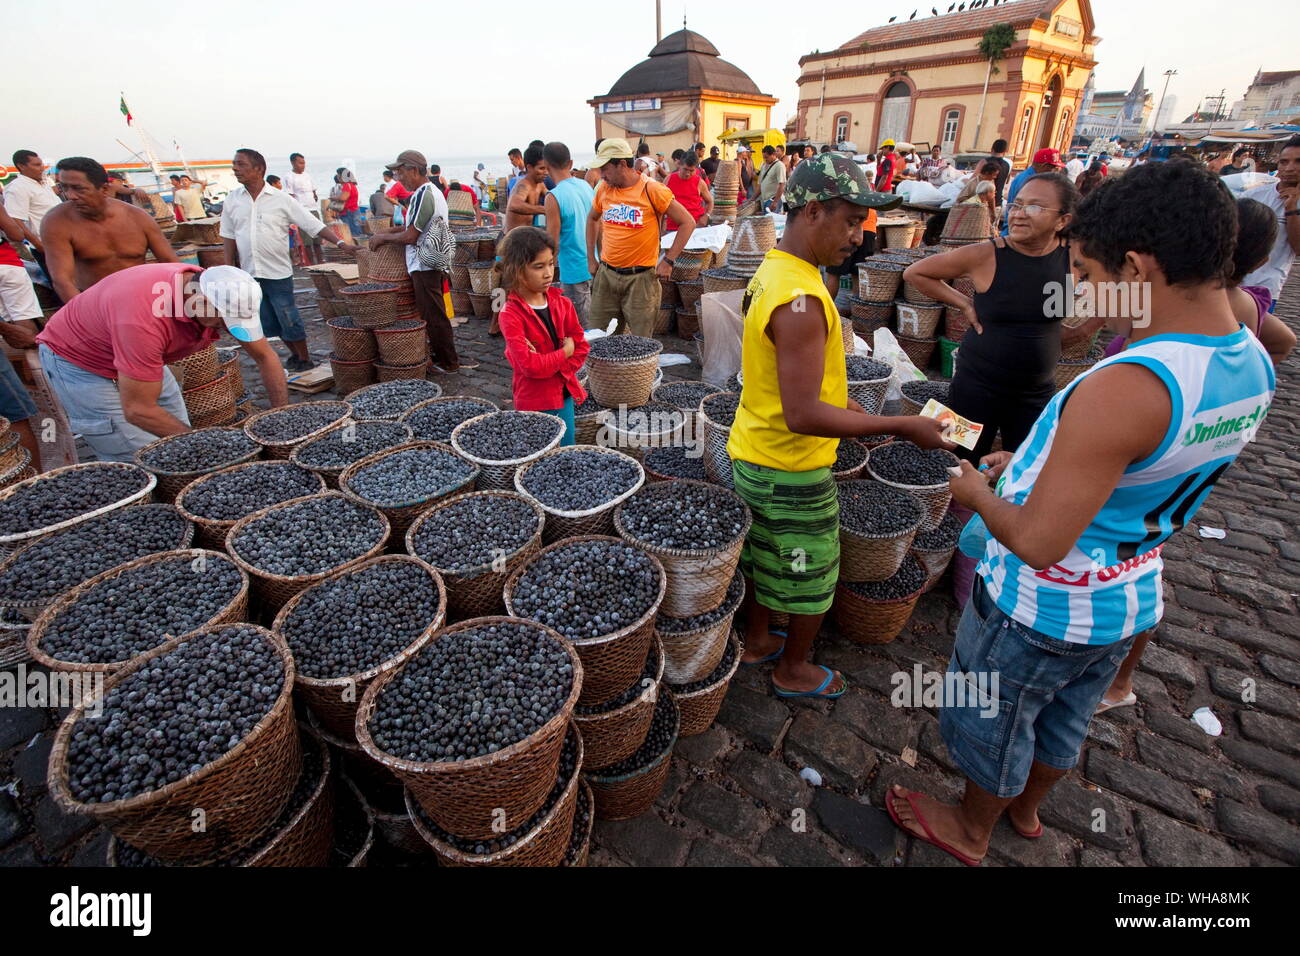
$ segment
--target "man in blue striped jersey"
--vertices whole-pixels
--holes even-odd
[[[1129,283],[1144,293],[1128,300],[1149,305],[1146,314],[1108,316],[1108,325],[1129,338],[1125,350],[1097,365],[1055,395],[1016,454],[995,453],[980,462],[999,483],[991,491],[984,475],[965,462],[951,482],[955,501],[977,512],[988,533],[970,601],[959,626],[948,670],[983,688],[992,687],[992,700],[945,701],[939,723],[949,754],[968,779],[963,799],[956,807],[896,786],[885,797],[897,825],[973,866],[985,855],[993,826],[1004,811],[1020,837],[1041,835],[1038,805],[1054,784],[1075,765],[1096,708],[1137,636],[1162,619],[1162,546],[1196,511],[1265,419],[1276,386],[1272,363],[1257,338],[1235,320],[1224,285],[1236,239],[1236,209],[1231,195],[1214,174],[1188,163],[1145,164],[1098,188],[1079,208],[1072,229],[1072,267],[1080,282]]]

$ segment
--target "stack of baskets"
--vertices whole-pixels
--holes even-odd
[[[495,260],[496,246],[501,236],[501,230],[490,228],[459,229],[455,232],[456,244],[450,276],[452,306],[456,317],[473,315],[479,318],[490,318],[492,305],[492,290],[495,284],[490,267]]]
[[[727,451],[727,445],[739,395],[737,392],[724,392],[706,396],[701,402],[696,420],[703,426],[704,456],[705,471],[710,481],[729,488],[733,486],[732,461]]]
[[[901,283],[905,264],[882,256],[873,256],[858,264],[857,295],[849,297],[849,305],[855,331],[869,339],[877,329],[891,326],[894,315],[894,300]]]
[[[667,775],[670,753],[675,739],[652,760],[631,769],[618,766],[638,752],[646,741],[657,709],[674,706],[670,694],[661,682],[665,656],[655,641],[655,622],[663,601],[668,578],[660,558],[650,552],[649,558],[659,577],[659,588],[649,608],[635,620],[601,635],[567,641],[582,662],[583,685],[575,713],[589,755],[582,771],[595,792],[596,815],[603,819],[625,819],[645,813],[661,790]],[[514,589],[535,562],[546,560],[550,552],[588,543],[621,542],[618,538],[586,535],[564,539],[544,548],[517,569],[505,586],[504,598],[508,613],[514,613]]]
[[[946,251],[959,248],[986,240],[993,234],[988,212],[983,203],[961,203],[951,207],[939,243],[941,250]]]
[[[713,208],[710,218],[710,224],[715,225],[726,222],[734,222],[736,218],[740,179],[740,163],[735,160],[725,160],[719,162],[713,181]]]
[[[196,249],[198,264],[204,269],[226,264],[224,248],[224,244],[202,245]]]
[[[846,585],[885,582],[899,573],[925,517],[925,510],[917,499],[897,488],[881,489],[874,481],[859,480],[842,481],[837,488],[842,504],[842,515],[849,512],[845,501],[861,494],[874,503],[871,507],[889,510],[895,518],[888,532],[870,533],[849,526],[842,517],[840,531],[841,557],[835,605],[836,620],[842,634],[859,643],[886,643],[892,640],[909,618],[921,591],[899,598],[879,599],[870,597]]]
[[[736,221],[726,261],[727,269],[746,278],[752,277],[768,253],[776,244],[775,220],[767,215],[739,217]]]
[[[915,239],[921,231],[919,223],[911,220],[907,222],[885,221],[878,226],[878,234],[882,237],[884,247],[892,250],[897,249],[908,249],[912,247]]]
[[[428,349],[424,322],[415,315],[413,292],[408,278],[404,283],[372,281],[351,286],[342,291],[342,297],[347,303],[347,318],[334,318],[329,323],[335,346],[330,358],[340,393],[344,394],[375,381],[423,377],[428,366]],[[374,280],[374,259],[370,278]]]
[[[214,344],[170,366],[182,387],[182,396],[192,427],[199,428],[233,423],[237,416],[236,404],[244,390],[237,360],[224,366]]]
[[[739,558],[751,521],[747,510],[743,529],[732,540],[711,549],[689,550],[663,547],[647,542],[630,533],[621,518],[625,505],[620,505],[613,518],[617,533],[628,542],[657,557],[664,569],[667,583],[654,625],[663,660],[663,677],[674,694],[680,713],[680,737],[705,732],[718,713],[740,659],[737,653],[728,654],[732,639],[732,622],[745,594],[744,577],[738,573]],[[736,492],[683,478],[680,482],[651,483],[637,493],[638,497],[666,501],[680,494],[686,484],[709,488],[709,494],[741,503]]]

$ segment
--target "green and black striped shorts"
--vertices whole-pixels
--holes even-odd
[[[840,554],[838,501],[836,484],[828,467],[805,472],[786,472],[741,461],[733,461],[734,490],[747,502],[754,521],[743,548],[740,562],[743,573],[753,581],[756,601],[763,606],[792,614],[813,615],[825,613],[831,606],[838,577]]]

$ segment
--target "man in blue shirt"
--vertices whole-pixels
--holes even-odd
[[[1001,214],[1003,221],[1001,233],[1004,237],[1008,234],[1009,226],[1007,211],[1025,183],[1036,175],[1060,171],[1064,167],[1058,150],[1051,148],[1044,148],[1035,153],[1032,165],[1013,179],[1007,191],[1006,202]]]
[[[563,292],[573,303],[583,326],[587,327],[591,290],[591,275],[589,271],[586,241],[586,221],[590,214],[595,195],[594,190],[585,180],[571,176],[573,163],[569,149],[563,142],[552,142],[543,148],[543,157],[555,185],[544,197],[546,229],[557,246],[557,266]]]

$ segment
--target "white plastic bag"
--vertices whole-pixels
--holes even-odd
[[[678,353],[661,353],[658,357],[658,367],[664,367],[678,365],[685,365],[689,364],[693,361],[689,356]]]
[[[721,387],[740,370],[743,333],[743,315],[741,309],[745,290],[702,294],[700,309],[702,381]]]
[[[900,384],[911,380],[925,380],[925,374],[914,365],[910,358],[898,343],[892,332],[886,328],[879,328],[874,333],[874,359],[893,366],[894,372],[886,397],[887,402],[901,400]]]
[[[945,198],[940,190],[926,182],[918,181],[902,181],[896,188],[896,192],[903,195],[905,202],[914,204],[931,205],[939,205]]]

